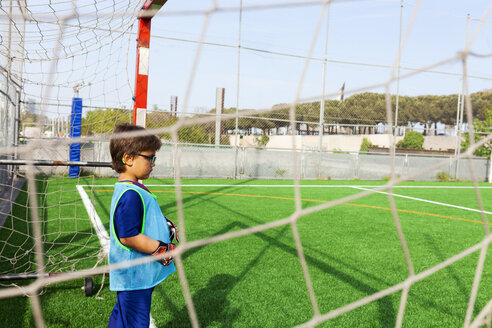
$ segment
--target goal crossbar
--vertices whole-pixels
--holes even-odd
[[[0,160],[0,165],[18,165],[20,166],[24,165],[47,166],[74,166],[95,167],[111,167],[111,162],[103,162],[81,161],[70,161],[48,160],[31,160],[9,159]]]

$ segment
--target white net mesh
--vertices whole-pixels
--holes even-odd
[[[158,179],[149,181],[150,190],[165,197],[161,206],[170,212],[180,228],[181,241],[175,254],[178,277],[159,293],[152,315],[161,326],[282,326],[353,325],[398,326],[407,325],[489,326],[492,308],[487,252],[491,239],[488,220],[492,212],[489,187],[482,182],[489,177],[492,110],[489,20],[490,3],[422,3],[418,1],[219,1],[182,3],[170,0],[152,17],[147,127],[164,141],[154,173]],[[5,301],[29,295],[30,303],[18,325],[57,326],[56,304],[65,303],[69,317],[76,317],[77,309],[112,308],[113,298],[101,280],[102,305],[73,301],[59,289],[72,289],[77,278],[107,273],[108,211],[115,174],[106,166],[83,165],[77,179],[69,179],[67,166],[42,166],[40,160],[68,161],[72,96],[83,99],[80,161],[109,162],[108,141],[117,123],[132,121],[136,24],[142,2],[83,0],[79,1],[42,0],[1,2],[2,126],[1,159],[28,160],[27,165],[1,164],[2,190],[0,272],[3,279],[0,297]],[[410,131],[421,131],[439,154],[398,154],[394,146]],[[471,228],[432,226],[414,216],[409,224],[407,214],[476,224]],[[404,184],[408,180],[437,180],[468,180],[433,192],[437,185]],[[374,228],[358,229],[366,224],[355,219],[380,217],[374,210],[387,211],[387,221],[374,221]],[[326,182],[332,179],[383,179],[387,182],[366,185],[357,181],[340,185]],[[75,320],[66,325],[105,326],[109,311],[88,322]],[[380,147],[375,154],[360,152],[363,139]],[[309,197],[309,189],[337,190]],[[189,180],[184,178],[232,178],[237,180]],[[225,88],[225,99],[216,99],[217,88]],[[415,300],[435,284],[427,299]],[[445,292],[449,280],[459,292]],[[426,197],[414,190],[430,189]],[[279,270],[268,277],[268,266]],[[284,251],[270,256],[273,247]],[[255,178],[279,180],[260,183]],[[208,286],[197,274],[210,279]],[[7,315],[5,325],[15,325]],[[14,280],[23,277],[34,281]]]

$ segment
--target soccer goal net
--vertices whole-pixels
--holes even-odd
[[[167,327],[190,326],[397,326],[490,326],[492,313],[489,245],[492,189],[486,182],[491,177],[492,113],[490,29],[492,5],[484,3],[396,1],[264,1],[248,0],[180,1],[66,0],[10,1],[0,3],[0,315],[1,326],[106,326],[115,298],[107,282],[111,198],[117,175],[111,168],[109,141],[118,123],[131,123],[144,126],[163,141],[150,180],[144,182],[157,197],[163,213],[179,225],[181,239],[174,254],[177,273],[155,290],[151,325]],[[140,265],[134,261],[122,266]]]

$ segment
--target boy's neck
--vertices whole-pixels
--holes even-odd
[[[122,172],[124,173],[120,173],[118,180],[119,181],[131,181],[135,183],[139,183],[139,179],[137,179],[137,177],[131,174],[126,173],[128,172]]]
[[[118,179],[118,182],[131,182],[136,185],[140,187],[150,193],[152,192],[144,185],[142,180],[139,180],[135,181],[135,180],[122,177],[121,173]]]

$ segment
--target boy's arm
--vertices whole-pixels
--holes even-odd
[[[136,250],[143,253],[151,254],[160,246],[160,242],[140,233],[135,236],[123,238],[119,238],[121,243],[128,247]]]
[[[176,245],[170,243],[166,243],[159,241],[154,240],[147,236],[142,234],[137,235],[132,237],[120,238],[120,242],[121,242],[126,246],[141,252],[151,254],[155,256],[162,256],[163,253],[171,252],[176,249]],[[174,256],[167,256],[169,257],[164,257],[158,260],[165,266],[170,265],[174,259]]]

